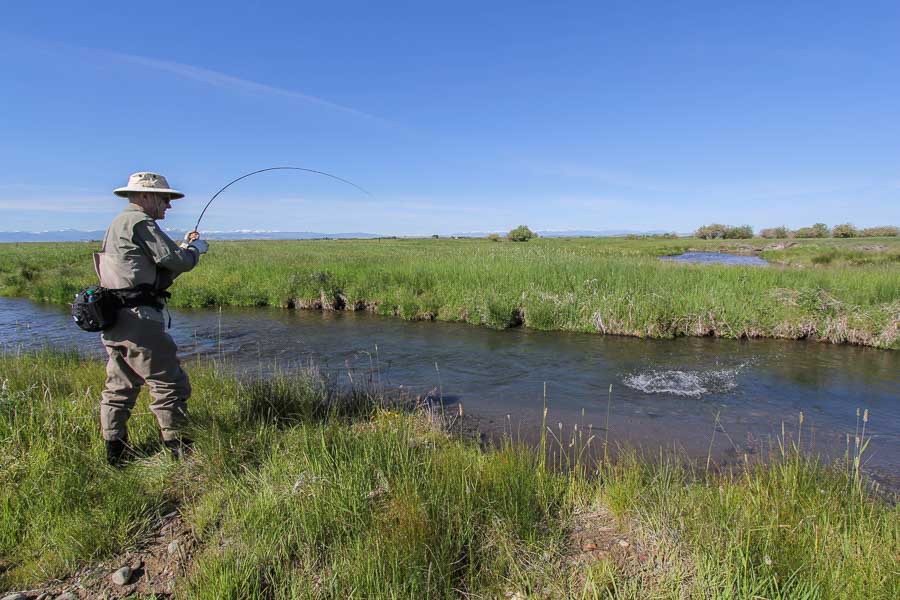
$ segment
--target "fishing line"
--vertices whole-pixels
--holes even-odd
[[[355,183],[332,174],[317,170],[305,168],[285,166],[281,166],[257,170],[243,175],[231,181],[215,193],[206,204],[199,216],[198,220],[193,229],[198,232],[200,223],[207,210],[213,201],[222,193],[232,185],[244,179],[257,174],[270,171],[281,170],[288,170],[303,171],[328,177],[347,184],[361,191],[367,195],[372,196],[370,192]]]

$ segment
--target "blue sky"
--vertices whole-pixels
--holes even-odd
[[[160,2],[5,3],[0,22],[0,230],[103,229],[122,204],[111,192],[135,170],[157,170],[186,193],[164,225],[174,228],[191,224],[210,195],[231,178],[260,167],[292,165],[333,172],[373,191],[374,199],[325,178],[293,173],[264,174],[238,184],[217,200],[204,220],[204,229],[264,229],[331,232],[361,231],[402,235],[503,230],[524,222],[536,229],[618,229],[690,231],[703,222],[747,223],[756,227],[852,221],[860,226],[900,223],[900,2],[691,2],[255,3]]]

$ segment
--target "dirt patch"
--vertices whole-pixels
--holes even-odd
[[[572,577],[575,589],[579,589],[588,577],[592,569],[605,563],[608,568],[608,577],[620,581],[630,581],[650,596],[652,590],[679,589],[681,593],[678,597],[692,597],[691,590],[695,568],[678,539],[672,532],[651,530],[630,519],[617,519],[607,507],[601,504],[576,513],[571,527],[566,551],[564,556],[566,564],[572,569]]]
[[[590,566],[602,560],[612,560],[622,571],[631,572],[640,568],[642,563],[646,563],[649,557],[634,533],[617,521],[609,509],[601,505],[576,513],[571,528],[565,555],[566,562],[577,569]]]
[[[161,518],[154,534],[145,539],[135,548],[117,557],[82,569],[66,579],[50,581],[40,588],[20,592],[30,599],[51,599],[65,593],[71,594],[75,599],[102,598],[109,600],[137,596],[143,597],[152,596],[161,599],[174,597],[175,580],[186,573],[191,563],[196,542],[191,530],[178,512],[174,511]],[[116,585],[112,580],[112,575],[124,566],[132,570],[125,585]]]

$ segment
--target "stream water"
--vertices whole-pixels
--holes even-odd
[[[691,263],[710,264],[743,265],[746,266],[769,266],[768,262],[758,256],[711,252],[688,252],[677,255],[665,256],[660,257],[660,260]]]
[[[549,423],[592,427],[603,438],[609,399],[609,442],[633,445],[655,452],[662,446],[703,460],[710,451],[717,462],[731,462],[769,447],[783,426],[796,433],[798,413],[804,412],[804,446],[830,456],[843,454],[847,434],[855,431],[857,409],[871,411],[867,431],[873,437],[865,458],[868,472],[891,487],[900,485],[900,352],[799,341],[695,339],[655,340],[559,332],[541,332],[521,328],[499,331],[453,323],[407,321],[354,312],[329,313],[273,309],[172,310],[172,332],[185,357],[220,357],[240,370],[263,374],[315,364],[338,379],[373,373],[385,388],[405,387],[418,394],[433,391],[452,411],[457,403],[495,430],[512,428],[514,434],[533,439],[540,427],[545,381],[549,403]],[[104,355],[97,334],[84,333],[72,323],[66,307],[38,304],[22,299],[0,298],[0,350],[11,351],[45,348],[76,348],[83,354]]]

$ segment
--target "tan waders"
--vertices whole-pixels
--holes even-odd
[[[108,355],[106,386],[102,394],[100,417],[103,437],[107,441],[127,439],[127,422],[143,383],[147,383],[152,399],[150,409],[156,417],[164,441],[178,440],[186,422],[187,401],[192,391],[187,375],[181,367],[176,354],[176,344],[165,330],[160,311],[151,307],[138,307],[131,309],[120,309],[115,325],[100,335]]]

